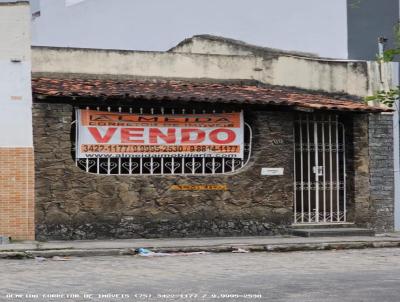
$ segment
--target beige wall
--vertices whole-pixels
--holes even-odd
[[[291,51],[249,44],[245,42],[237,40],[221,37],[209,35],[199,35],[186,39],[174,47],[169,50],[170,52],[181,53],[213,54],[228,55],[260,55],[263,53],[269,55],[285,54],[294,56],[317,57],[316,54],[297,51]]]
[[[209,78],[214,79],[254,79],[266,84],[298,87],[303,89],[320,90],[328,92],[343,93],[359,96],[365,96],[386,85],[380,83],[379,68],[377,62],[326,60],[296,56],[282,55],[271,57],[264,57],[260,55],[219,55],[165,52],[147,52],[85,49],[33,47],[32,56],[33,72],[56,73],[70,73],[123,75],[145,77]],[[391,67],[389,64],[382,69],[383,73],[382,77],[383,83],[390,82]]]
[[[57,48],[46,48],[34,47],[32,52],[33,60],[33,72],[83,73],[86,74],[100,74],[163,77],[198,78],[208,78],[229,79],[233,78],[242,79],[248,79],[254,77],[254,68],[262,66],[262,60],[258,58],[250,56],[244,56],[240,57],[234,56],[200,55],[186,54],[178,54],[163,52],[110,51],[106,50],[79,49]]]

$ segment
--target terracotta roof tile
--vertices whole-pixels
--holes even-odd
[[[126,80],[92,79],[60,79],[40,77],[32,79],[33,94],[37,96],[66,97],[92,97],[121,98],[155,100],[171,100],[186,101],[215,102],[245,104],[272,105],[298,107],[323,110],[357,111],[372,112],[392,111],[389,109],[369,106],[363,103],[344,97],[338,98],[328,95],[312,93],[279,87],[260,87],[253,85],[241,85],[237,83],[221,83],[169,80]]]

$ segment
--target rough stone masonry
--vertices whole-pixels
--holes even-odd
[[[46,102],[35,102],[33,109],[34,137],[36,169],[36,234],[38,240],[53,239],[136,238],[217,236],[270,235],[284,233],[293,220],[293,132],[294,112],[266,111],[256,107],[245,107],[245,119],[251,125],[253,132],[252,153],[250,161],[242,170],[232,175],[194,176],[169,175],[159,176],[134,176],[98,175],[85,172],[76,166],[74,158],[72,125],[74,106],[68,103],[57,103],[51,100]],[[357,114],[346,117],[348,169],[348,219],[358,225],[373,228],[379,232],[393,231],[393,191],[392,116],[380,114]],[[228,190],[180,191],[170,189],[175,185],[221,185]],[[260,176],[261,167],[284,167],[284,176]]]
[[[394,227],[394,186],[393,151],[393,116],[390,114],[374,114],[369,116],[369,145],[370,167],[370,202],[374,215],[374,219],[370,223],[378,232],[391,231]]]
[[[36,159],[36,226],[38,239],[71,239],[162,237],[205,236],[254,235],[270,235],[283,232],[285,227],[291,223],[293,212],[292,204],[293,192],[293,114],[286,112],[251,111],[246,112],[246,120],[251,124],[253,131],[253,150],[250,162],[244,169],[234,175],[196,176],[121,176],[89,174],[77,167],[72,153],[71,134],[71,124],[73,116],[73,106],[69,104],[35,103],[33,108],[34,126],[34,139]],[[223,184],[227,186],[227,191],[181,191],[171,190],[171,186],[176,185],[214,185]],[[283,176],[266,177],[260,175],[261,167],[283,167],[285,172]]]
[[[394,231],[394,182],[393,159],[393,116],[390,114],[371,114],[369,115],[353,115],[352,140],[349,144],[351,168],[349,169],[348,177],[350,184],[349,200],[351,217],[359,226],[371,228],[375,229],[378,233]]]

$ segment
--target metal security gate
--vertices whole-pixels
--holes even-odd
[[[294,202],[294,224],[309,223],[341,223],[346,222],[346,170],[345,147],[345,130],[343,124],[338,121],[338,116],[330,115],[318,115],[304,114],[296,117],[294,131],[295,141],[294,172],[294,183],[295,187]]]

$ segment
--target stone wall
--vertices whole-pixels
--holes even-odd
[[[353,135],[354,139],[352,145],[354,157],[353,163],[354,167],[352,171],[354,179],[353,185],[354,191],[354,212],[352,213],[354,220],[358,225],[375,229],[379,233],[394,231],[394,187],[393,154],[393,116],[389,114],[372,114],[370,115],[356,115],[353,119]]]
[[[369,147],[370,169],[370,203],[375,217],[373,227],[379,232],[393,231],[394,227],[394,172],[393,149],[393,115],[389,114],[374,114],[369,116]]]
[[[349,211],[348,216],[349,220],[355,222],[360,226],[366,227],[371,222],[370,195],[370,182],[369,167],[370,163],[369,159],[368,134],[368,115],[363,114],[361,115],[355,115],[352,120],[351,127],[348,124],[348,129],[352,131],[352,141],[348,142],[347,147],[348,154],[347,155],[350,168],[348,172],[349,180],[349,194],[354,193],[348,201],[354,203],[353,207],[354,211]]]
[[[237,174],[201,177],[183,176],[114,176],[89,174],[75,166],[71,147],[71,124],[73,117],[73,106],[69,104],[58,104],[50,103],[35,103],[33,109],[36,170],[36,223],[37,239],[75,239],[204,236],[250,235],[270,235],[282,232],[292,222],[293,178],[293,115],[287,112],[271,112],[254,109],[247,111],[245,115],[253,130],[253,151],[249,164]],[[169,188],[176,184],[227,184],[227,191],[174,191]],[[284,176],[260,176],[261,167],[284,167]]]

